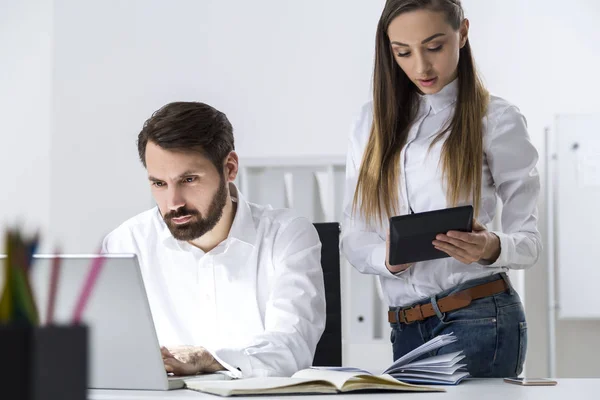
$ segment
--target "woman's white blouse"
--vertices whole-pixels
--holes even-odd
[[[525,120],[518,108],[501,98],[492,95],[486,116],[483,122],[483,138],[484,152],[481,205],[477,220],[484,225],[489,224],[495,216],[498,197],[503,204],[501,218],[502,231],[493,231],[500,238],[501,250],[499,258],[492,264],[475,263],[468,265],[451,258],[419,262],[399,274],[391,274],[385,265],[386,249],[386,237],[389,226],[388,218],[374,226],[368,226],[360,215],[352,213],[352,203],[364,150],[369,137],[372,121],[372,103],[365,104],[354,124],[349,141],[346,166],[346,181],[342,249],[349,262],[362,273],[378,275],[388,304],[392,306],[406,306],[466,281],[512,269],[525,269],[535,264],[541,251],[541,239],[537,227],[537,203],[540,185],[537,169],[538,153],[530,141]],[[443,139],[430,148],[431,143],[452,117],[455,109],[458,87],[456,79],[436,94],[420,96],[420,104],[415,121],[409,131],[407,143],[400,155],[401,169],[398,194],[400,214],[423,212],[451,207],[447,200],[440,162]],[[465,201],[457,205],[471,204]],[[380,191],[379,196],[387,195]]]

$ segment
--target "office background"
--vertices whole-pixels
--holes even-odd
[[[360,106],[370,98],[374,32],[384,0],[175,0],[87,0],[0,0],[0,183],[0,226],[19,222],[30,231],[41,226],[45,252],[60,244],[65,252],[95,252],[103,236],[127,218],[153,206],[144,171],[137,157],[135,139],[144,120],[159,106],[174,100],[199,100],[225,111],[233,124],[242,167],[245,161],[300,158],[333,162],[345,154],[350,125]],[[462,0],[471,23],[470,38],[476,60],[490,90],[516,104],[528,119],[531,138],[540,152],[539,172],[545,179],[544,129],[554,126],[555,115],[598,113],[600,55],[598,51],[600,4],[593,0]],[[562,377],[600,377],[600,365],[594,359],[600,319],[556,320],[557,376]],[[547,260],[544,254],[535,268],[515,276],[526,305],[529,327],[528,375],[547,375]],[[384,350],[365,355],[366,366],[379,365],[381,369],[389,362],[384,333],[376,348]],[[543,191],[540,200],[540,230],[547,239],[546,198]],[[362,338],[344,344],[360,346]],[[592,228],[597,216],[589,215]],[[598,266],[590,261],[590,270]]]

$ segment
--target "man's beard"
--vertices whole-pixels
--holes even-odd
[[[174,211],[172,211],[164,215],[163,218],[166,224],[174,238],[181,241],[192,241],[202,236],[213,229],[220,220],[227,200],[226,181],[222,176],[219,188],[213,198],[209,207],[206,217],[203,217],[201,213],[195,209],[189,209],[184,206]],[[192,217],[189,221],[183,224],[177,224],[172,221],[173,218],[183,217],[188,215]]]

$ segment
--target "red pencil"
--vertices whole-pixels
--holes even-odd
[[[79,324],[84,310],[91,293],[99,274],[105,259],[102,255],[100,255],[92,261],[92,265],[81,293],[74,312],[73,317],[72,324]]]

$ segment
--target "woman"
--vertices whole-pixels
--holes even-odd
[[[515,106],[497,96],[490,96],[477,75],[468,40],[469,21],[465,17],[459,0],[388,0],[379,21],[376,37],[373,101],[363,107],[351,134],[347,159],[345,217],[342,245],[345,256],[361,273],[378,275],[384,295],[390,307],[391,338],[395,360],[437,335],[453,332],[459,340],[439,351],[445,353],[463,349],[468,370],[474,377],[496,377],[515,376],[521,373],[527,345],[526,321],[521,301],[506,276],[508,269],[525,269],[536,263],[541,249],[540,235],[537,229],[536,206],[540,186],[536,166],[538,155],[529,139],[524,118]],[[474,205],[475,219],[472,233],[450,231],[437,237],[431,244],[451,257],[406,265],[388,265],[388,217],[468,204]],[[502,232],[490,232],[484,227],[494,219],[498,197],[502,202]]]

